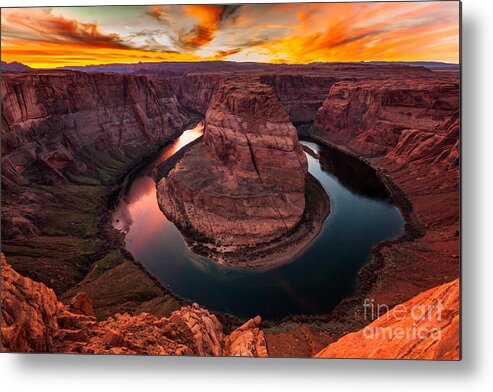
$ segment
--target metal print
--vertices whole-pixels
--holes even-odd
[[[5,8],[1,9],[2,242],[1,349],[10,352],[396,359],[458,360],[460,356],[459,287],[460,261],[460,52],[460,3],[456,1],[378,2]]]

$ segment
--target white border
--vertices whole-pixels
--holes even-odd
[[[255,391],[260,390],[279,391],[340,391],[355,390],[367,392],[374,391],[488,391],[493,384],[493,316],[492,301],[493,258],[491,254],[493,215],[493,185],[491,181],[493,170],[492,84],[493,62],[493,2],[481,0],[463,0],[463,126],[462,130],[463,194],[462,232],[463,244],[462,272],[463,282],[463,362],[384,361],[275,359],[261,360],[222,358],[117,357],[62,355],[24,355],[0,354],[0,388],[4,391],[44,390],[57,391],[106,391],[110,392],[137,391],[202,391],[210,389],[216,391]],[[125,0],[111,1],[2,0],[1,6],[39,6],[151,4],[162,4],[166,2]],[[213,0],[206,2],[177,0],[167,3],[221,3]]]

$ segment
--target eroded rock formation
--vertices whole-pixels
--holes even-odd
[[[315,120],[317,111],[324,101],[330,88],[337,79],[329,73],[322,73],[312,72],[300,73],[295,72],[293,73],[276,73],[263,75],[259,78],[264,83],[272,86],[277,95],[279,100],[288,114],[291,122],[296,125],[306,123],[311,123]]]
[[[336,342],[331,344],[319,352],[315,357],[322,358],[358,358],[381,359],[419,359],[442,360],[458,360],[460,356],[459,311],[459,281],[455,280],[424,292],[416,296],[379,317],[362,330],[344,336]],[[368,315],[373,313],[368,309]]]
[[[209,74],[195,74],[172,78],[168,80],[172,90],[179,100],[181,105],[182,105],[189,110],[205,115],[214,94],[221,83],[225,76],[220,73],[213,73]]]
[[[290,231],[299,223],[305,208],[305,178],[307,174],[307,160],[298,142],[297,133],[270,86],[266,86],[255,80],[225,81],[214,95],[206,115],[203,144],[193,146],[158,185],[158,201],[163,212],[185,232],[203,236],[221,245],[244,246],[268,242]]]
[[[1,350],[7,352],[48,352],[112,354],[187,355],[216,356],[226,355],[237,356],[267,356],[267,349],[263,333],[259,328],[261,320],[259,316],[248,321],[229,335],[224,336],[221,324],[213,314],[195,304],[184,307],[174,312],[168,317],[159,318],[145,312],[137,315],[118,314],[98,322],[93,315],[92,303],[85,293],[81,292],[75,296],[69,305],[65,305],[58,301],[54,291],[42,284],[20,275],[11,268],[2,254],[2,288],[1,297],[2,301]]]
[[[294,125],[314,122],[318,110],[326,98],[331,85],[338,79],[321,70],[311,73],[301,69],[290,72],[270,72],[260,73],[258,77],[261,83],[272,86],[280,102],[289,116],[290,120]],[[189,110],[205,115],[214,94],[224,80],[231,79],[232,73],[217,73],[196,73],[178,77],[169,78],[168,81],[174,93],[179,100],[180,104]]]
[[[413,78],[405,79],[390,75],[385,79],[353,80],[340,81],[333,85],[324,103],[318,111],[314,126],[327,132],[331,138],[356,150],[363,156],[383,155],[399,143],[399,139],[407,137],[409,130],[424,131],[441,135],[440,128],[450,117],[455,116],[459,106],[458,81],[452,77],[445,77],[435,74],[422,76],[418,74]],[[415,147],[423,148],[417,139]]]
[[[8,351],[27,352],[31,351],[46,352],[53,350],[55,345],[54,340],[59,328],[56,318],[59,306],[55,293],[43,284],[17,274],[6,262],[2,252],[1,257],[1,311],[2,315],[1,332],[1,338],[2,350]]]

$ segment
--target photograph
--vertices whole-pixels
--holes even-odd
[[[462,3],[458,1],[149,4],[134,2],[130,5],[10,6],[1,8],[1,355],[8,353],[291,358],[382,360],[460,361],[462,357],[461,182]]]

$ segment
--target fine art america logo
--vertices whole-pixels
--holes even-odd
[[[431,305],[415,304],[409,307],[403,304],[398,305],[391,309],[385,304],[375,304],[375,300],[366,298],[363,303],[363,316],[364,320],[373,321],[383,316],[381,320],[373,325],[368,325],[363,331],[365,339],[374,339],[391,340],[389,339],[423,340],[429,338],[436,340],[441,340],[441,333],[440,322],[442,318],[442,304],[440,300],[436,300]]]

